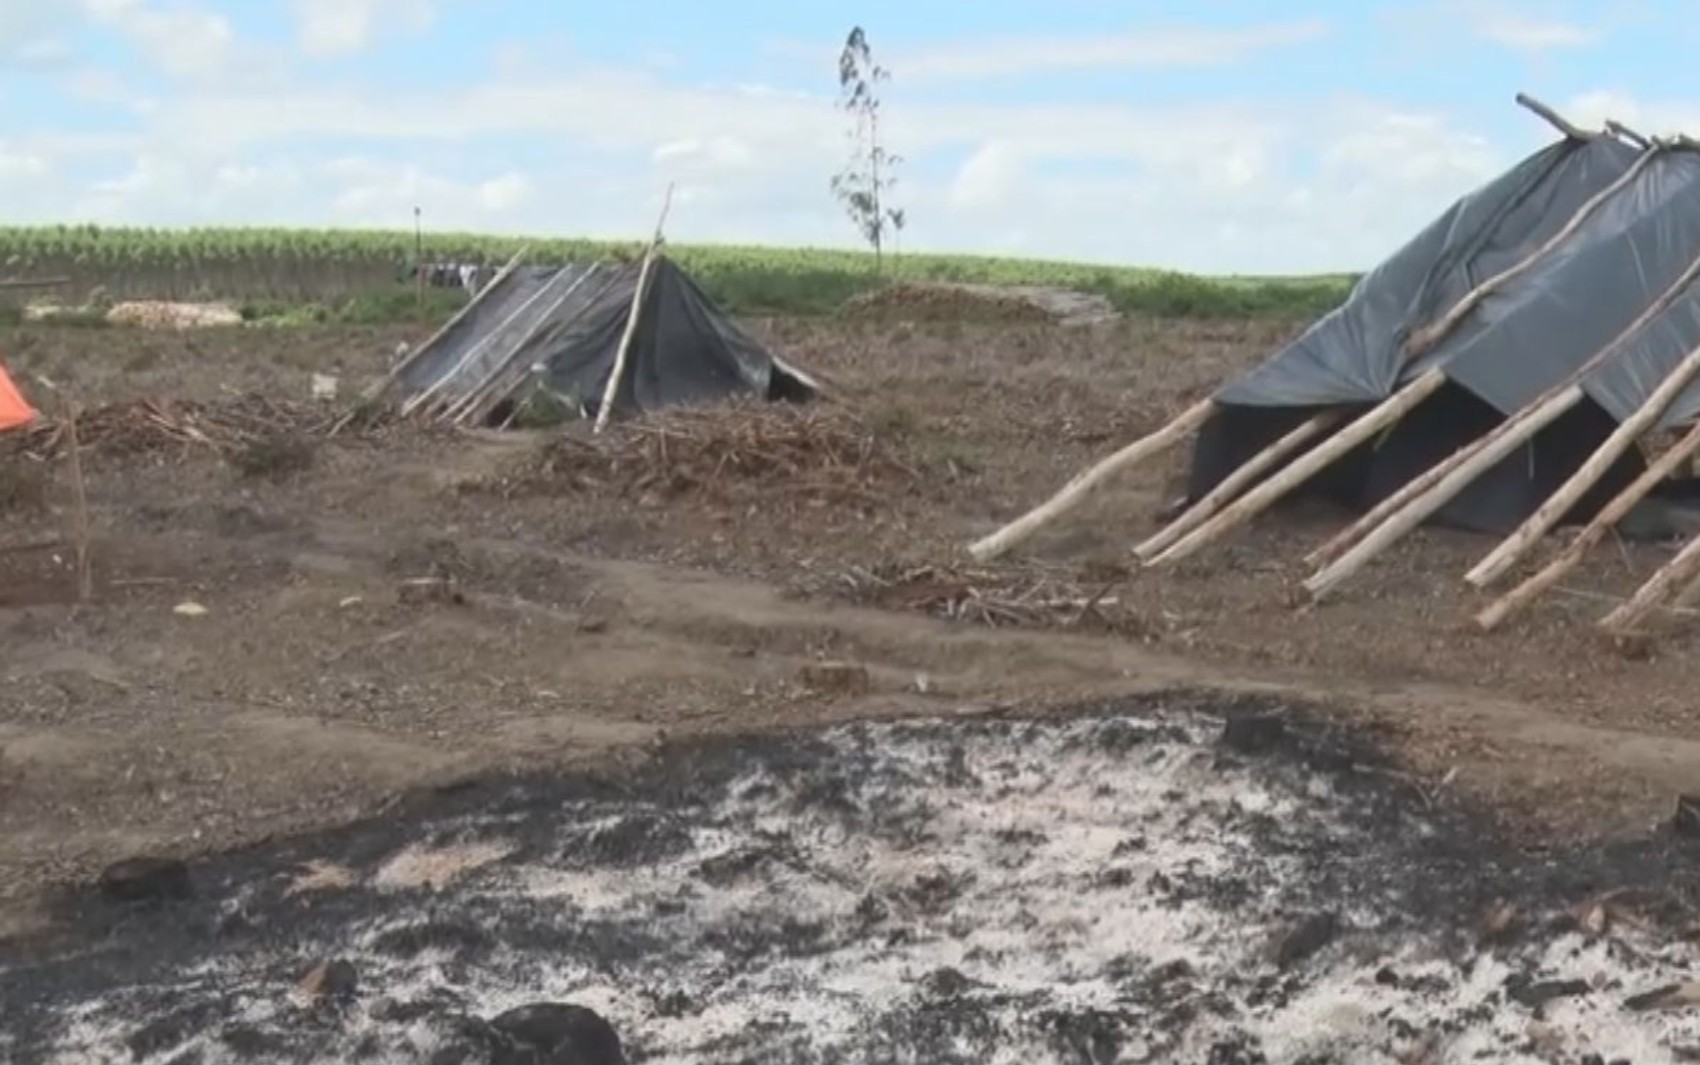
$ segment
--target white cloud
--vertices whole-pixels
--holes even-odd
[[[1685,133],[1691,136],[1700,136],[1700,98],[1684,100],[1645,101],[1626,91],[1615,89],[1597,89],[1574,96],[1558,108],[1561,114],[1574,123],[1585,128],[1600,128],[1607,119],[1614,119],[1648,136],[1667,136]]]
[[[230,64],[236,44],[236,36],[230,21],[222,14],[184,3],[154,3],[149,0],[83,0],[84,10],[95,24],[118,32],[127,37],[144,57],[166,73],[182,76],[208,75],[221,71]]]
[[[71,50],[65,38],[74,27],[75,11],[68,11],[56,4],[32,0],[0,0],[0,68],[10,67],[26,69],[50,68],[62,65],[71,59]]]
[[[461,85],[448,81],[416,93],[393,94],[323,84],[272,91],[233,90],[166,96],[128,139],[83,147],[128,150],[131,161],[97,184],[59,185],[51,218],[92,217],[104,222],[407,225],[417,202],[431,227],[630,236],[647,230],[667,182],[678,182],[668,233],[676,240],[849,244],[856,238],[826,186],[844,157],[842,121],[827,98],[749,88],[689,89],[644,74],[592,68],[561,75]],[[1281,104],[1178,105],[907,103],[887,116],[891,147],[907,157],[898,202],[910,210],[904,246],[1069,256],[1206,270],[1255,272],[1363,267],[1387,253],[1453,198],[1513,160],[1439,116],[1352,100],[1297,110]],[[555,161],[519,169],[504,159],[496,136],[558,146]],[[368,144],[359,156],[325,161],[317,153],[328,138]],[[92,77],[85,88],[109,90],[113,85]]]
[[[429,0],[295,0],[294,7],[298,25],[298,37],[302,50],[310,56],[323,58],[355,54],[368,49],[382,30],[391,29],[420,34],[430,28],[436,17],[435,4]]]
[[[100,68],[69,69],[63,90],[121,112],[121,133],[16,135],[0,145],[0,183],[13,218],[166,224],[326,224],[408,226],[417,203],[429,227],[637,238],[647,233],[668,182],[677,183],[668,229],[672,239],[853,245],[855,232],[830,194],[827,180],[845,161],[844,124],[825,85],[814,95],[736,76],[717,86],[686,85],[651,64],[619,69],[583,62],[544,64],[517,52],[479,77],[432,79],[403,94],[301,73],[284,52],[235,37],[223,16],[176,0],[80,0],[90,19],[122,34],[162,69],[194,78],[194,92],[175,85],[148,99]],[[1165,101],[998,104],[935,95],[892,101],[884,124],[891,148],[906,157],[896,203],[909,209],[904,248],[1005,252],[1152,264],[1209,271],[1266,272],[1364,267],[1384,256],[1453,199],[1515,160],[1523,145],[1497,146],[1443,114],[1370,100]],[[1296,44],[1326,30],[1317,22],[1239,32],[1151,31],[1139,38],[964,45],[928,53],[932,78],[981,77],[1050,65],[1228,63],[1259,48]],[[423,26],[432,6],[392,0],[300,0],[299,47],[320,56],[350,55],[397,27]],[[346,156],[326,158],[329,143],[360,145]],[[503,148],[523,140],[525,166]]]
[[[968,212],[1006,211],[1028,176],[1022,150],[1010,141],[993,139],[985,142],[958,170],[950,187],[947,202],[952,209]]]
[[[1133,67],[1154,68],[1219,66],[1241,61],[1258,52],[1309,43],[1326,36],[1330,28],[1318,19],[1229,30],[1147,27],[1125,33],[1088,36],[1024,37],[967,42],[898,54],[889,66],[907,82],[988,78],[1049,70],[1100,67]]]
[[[1580,49],[1596,43],[1604,37],[1602,31],[1566,21],[1485,6],[1464,7],[1472,30],[1478,37],[1512,50],[1531,53]]]

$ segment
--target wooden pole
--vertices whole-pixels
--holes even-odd
[[[77,429],[77,411],[68,398],[60,396],[66,431],[67,453],[73,500],[73,541],[76,578],[77,601],[85,604],[92,596],[92,574],[90,558],[90,527],[85,484],[80,458],[80,444]]]
[[[1532,268],[1535,264],[1572,235],[1613,195],[1632,182],[1648,164],[1665,150],[1663,144],[1655,144],[1653,148],[1641,154],[1623,174],[1585,201],[1563,226],[1527,256],[1477,285],[1463,296],[1438,320],[1411,333],[1404,346],[1405,356],[1409,360],[1428,350],[1452,330],[1487,297]]]
[[[1396,421],[1439,389],[1447,381],[1443,371],[1434,369],[1417,378],[1283,469],[1251,490],[1145,564],[1149,566],[1168,564],[1186,557],[1250,520],[1361,443]]]
[[[1652,427],[1700,371],[1700,347],[1696,347],[1673,369],[1630,418],[1621,423],[1596,451],[1534,512],[1465,576],[1476,587],[1485,587],[1515,565],[1541,537],[1545,535],[1637,440]]]
[[[1605,124],[1606,131],[1628,141],[1639,149],[1645,150],[1654,144],[1654,140],[1615,119],[1608,119]]]
[[[383,396],[410,366],[467,316],[519,266],[528,253],[528,248],[522,246],[487,285],[483,287],[427,340],[388,370],[383,378],[366,390],[362,400],[368,404]],[[357,408],[348,412],[333,425],[328,435],[336,435],[359,413]]]
[[[640,313],[647,293],[648,283],[654,261],[662,240],[663,229],[670,205],[674,186],[670,183],[665,194],[664,201],[654,232],[646,250],[635,286],[630,312],[602,398],[593,429],[593,433],[602,433],[611,415],[619,384],[623,376],[629,352],[640,318]]]
[[[423,252],[421,207],[415,204],[413,211],[415,222],[416,291],[416,313],[421,330],[425,329],[425,266]]]
[[[1243,490],[1267,470],[1317,436],[1338,424],[1344,417],[1339,411],[1327,411],[1313,416],[1254,455],[1159,532],[1136,547],[1135,553],[1142,561],[1149,560],[1229,504]]]
[[[400,414],[405,418],[426,410],[428,405],[435,406],[437,397],[459,378],[465,369],[497,343],[513,340],[508,331],[518,322],[523,323],[529,311],[550,293],[555,282],[551,279],[526,298],[500,321],[486,328],[481,336],[463,352],[459,359],[439,376],[430,386],[406,400],[400,407]],[[514,344],[524,344],[547,319],[544,314],[534,319],[524,333]],[[574,288],[587,275],[579,275],[578,279],[571,283]]]
[[[1558,114],[1554,109],[1537,99],[1520,91],[1515,97],[1516,102],[1556,128],[1564,135],[1571,139],[1586,141],[1594,138],[1599,135],[1583,130]]]
[[[1319,566],[1339,556],[1350,545],[1387,520],[1391,515],[1434,486],[1473,456],[1516,428],[1519,420],[1549,397],[1582,380],[1592,371],[1603,364],[1625,343],[1676,301],[1700,275],[1700,255],[1696,255],[1681,275],[1606,344],[1570,373],[1489,433],[1460,449],[1444,461],[1410,482],[1306,556],[1306,564]]]
[[[1126,446],[1076,475],[1048,500],[994,532],[970,545],[967,551],[978,561],[986,561],[1001,555],[1077,506],[1113,476],[1123,470],[1131,468],[1171,448],[1204,422],[1215,408],[1213,400],[1205,397],[1158,430]]]
[[[1615,635],[1625,635],[1657,608],[1675,586],[1700,578],[1700,536],[1687,543],[1679,553],[1651,576],[1631,598],[1600,620],[1597,627]]]
[[[1587,553],[1644,497],[1700,450],[1700,422],[1655,460],[1632,482],[1598,512],[1567,547],[1544,567],[1478,613],[1474,620],[1483,631],[1492,630],[1557,584],[1586,557]]]
[[[1304,582],[1314,601],[1320,600],[1361,568],[1451,499],[1490,467],[1582,400],[1585,394],[1579,385],[1574,385],[1535,407],[1515,430],[1506,434],[1459,465],[1429,491],[1395,514],[1332,564]]]

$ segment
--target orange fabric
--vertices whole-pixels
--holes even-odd
[[[0,365],[0,433],[23,427],[38,418],[38,413],[24,398],[4,368]]]

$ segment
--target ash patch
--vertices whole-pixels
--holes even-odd
[[[824,1065],[892,1059],[935,1063],[1324,1062],[1669,1060],[1700,1041],[1700,1018],[1678,1009],[1696,957],[1687,942],[1658,930],[1692,913],[1693,861],[1658,844],[1522,853],[1492,830],[1397,783],[1373,759],[1270,701],[1177,692],[1045,715],[851,725],[817,732],[677,744],[632,772],[492,781],[419,800],[371,823],[239,854],[193,869],[195,890],[139,905],[95,897],[76,900],[74,932],[18,951],[0,972],[8,1062],[127,1061],[477,1060],[516,1009],[544,1001],[586,1006],[612,1021],[631,1061]],[[1599,893],[1627,883],[1647,888],[1635,897]]]

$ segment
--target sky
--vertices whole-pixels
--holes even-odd
[[[902,158],[894,200],[908,215],[899,250],[1033,256],[1221,273],[1290,273],[1367,269],[1455,199],[1553,138],[1553,130],[1512,102],[1524,90],[1584,125],[1614,117],[1646,133],[1700,132],[1700,89],[1687,84],[1700,29],[1696,0],[1624,0],[1616,5],[1510,0],[1122,3],[1099,0],[814,3],[738,0],[584,4],[581,0],[0,0],[0,223],[411,227],[416,205],[427,229],[642,240],[672,184],[667,234],[672,241],[855,247],[859,237],[828,186],[848,158],[847,121],[837,105],[837,51],[857,24],[891,78],[881,86],[885,139]]]

